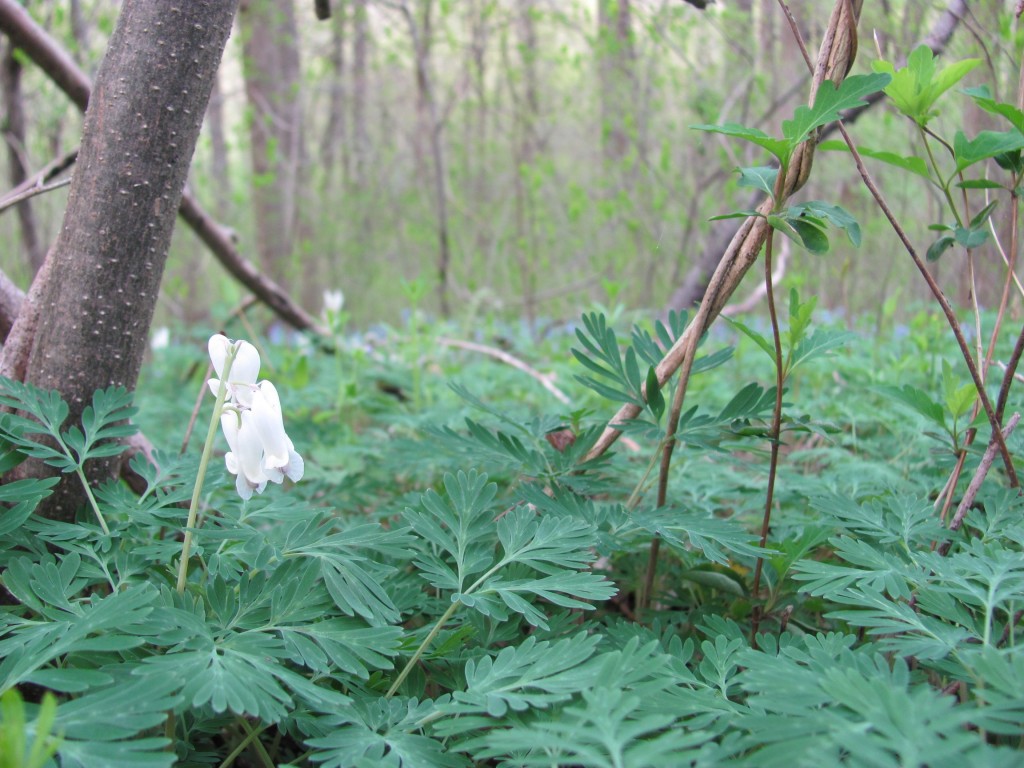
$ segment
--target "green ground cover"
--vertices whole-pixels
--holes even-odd
[[[241,501],[224,466],[222,436],[204,486],[186,590],[174,591],[185,514],[212,400],[207,393],[188,450],[177,455],[196,396],[205,389],[205,339],[184,332],[153,354],[136,397],[136,422],[159,450],[161,467],[141,499],[115,484],[97,493],[110,535],[88,518],[76,527],[28,517],[3,527],[4,584],[18,604],[4,609],[0,679],[26,697],[24,727],[17,727],[16,702],[6,699],[3,748],[11,755],[16,734],[43,745],[48,731],[63,765],[329,765],[821,765],[1013,765],[1019,760],[1024,664],[1016,649],[1024,580],[1022,505],[996,463],[959,532],[945,531],[934,503],[963,443],[973,400],[939,319],[924,312],[888,338],[810,325],[803,337],[811,354],[788,381],[772,522],[765,553],[757,547],[767,478],[773,363],[750,338],[729,327],[716,328],[700,349],[708,365],[690,388],[664,507],[654,504],[660,417],[648,407],[609,456],[580,461],[619,402],[595,392],[630,388],[630,347],[641,369],[673,331],[619,311],[544,334],[496,321],[475,326],[476,339],[548,375],[569,401],[563,404],[534,377],[493,357],[452,345],[468,332],[413,315],[406,326],[357,335],[343,331],[327,349],[292,337],[277,345],[260,339],[264,377],[277,384],[290,437],[307,463],[302,480]],[[623,361],[623,377],[602,376],[584,338]],[[42,686],[60,697],[49,728],[35,692]],[[981,438],[969,449],[958,499],[981,458]],[[644,586],[654,535],[661,547],[649,589]],[[19,488],[8,501],[27,503],[42,490]],[[177,738],[170,753],[163,735],[171,711]],[[766,556],[759,594],[752,593],[755,563]],[[611,347],[597,343],[586,329],[617,336]],[[547,437],[567,428],[575,439],[569,446]]]

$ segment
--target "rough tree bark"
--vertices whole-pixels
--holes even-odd
[[[250,142],[254,181],[252,192],[257,237],[256,246],[263,270],[278,281],[285,277],[296,240],[302,192],[304,188],[303,167],[305,163],[301,77],[297,31],[293,3],[274,0],[241,0],[239,17],[242,28],[244,80],[251,115]]]
[[[47,389],[58,389],[70,407],[70,420],[77,421],[95,389],[113,386],[135,387],[182,191],[214,78],[231,26],[238,0],[125,0],[86,113],[81,148],[60,235],[32,289],[5,348],[0,368],[4,374]],[[41,505],[39,512],[55,519],[72,521],[84,498],[74,476]],[[35,461],[20,465],[20,477],[53,474],[53,470]],[[92,481],[108,476],[113,467],[93,467]]]

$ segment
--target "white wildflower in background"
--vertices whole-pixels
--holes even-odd
[[[170,344],[171,336],[169,328],[164,325],[153,330],[150,341],[151,350],[156,351],[168,348]]]
[[[243,499],[250,499],[253,492],[262,493],[268,482],[281,483],[285,477],[297,482],[303,475],[304,463],[285,431],[280,401],[276,388],[270,381],[257,382],[260,366],[259,353],[253,345],[245,341],[232,341],[217,333],[209,341],[210,357],[218,378],[211,378],[208,383],[215,394],[219,391],[223,369],[229,353],[234,347],[235,355],[227,383],[227,396],[221,418],[221,425],[230,449],[225,456],[225,463],[229,472],[236,476],[236,489]]]
[[[335,290],[323,290],[323,306],[325,314],[333,313],[336,314],[340,312],[344,305],[344,293],[339,289]]]

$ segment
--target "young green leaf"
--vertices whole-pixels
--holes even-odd
[[[665,400],[660,387],[656,373],[655,367],[653,365],[649,367],[646,379],[646,392],[648,405],[655,418],[660,421],[665,409]]]
[[[971,166],[984,160],[1016,151],[1024,148],[1024,134],[1015,129],[1003,132],[989,131],[980,131],[974,139],[969,140],[963,131],[957,131],[954,135],[953,148],[956,165],[955,173],[959,173]]]
[[[772,137],[760,130],[735,123],[726,123],[721,125],[709,124],[700,124],[690,125],[691,129],[721,134],[744,139],[764,148],[784,164],[788,163],[792,148],[789,141]]]
[[[933,181],[925,159],[915,156],[902,156],[891,151],[877,150],[858,145],[857,150],[861,155],[913,173],[930,182]],[[837,140],[828,140],[818,144],[817,151],[841,151],[850,152],[849,148],[845,141]]]
[[[981,63],[979,59],[967,59],[950,63],[937,72],[933,53],[926,45],[920,45],[909,55],[906,66],[898,70],[889,62],[882,60],[872,62],[872,68],[877,72],[889,74],[893,80],[883,89],[899,111],[923,127],[939,113],[934,106],[939,97]]]
[[[839,119],[842,111],[863,106],[867,97],[887,86],[891,80],[889,74],[877,74],[853,75],[846,78],[838,87],[830,81],[823,82],[820,87],[813,103],[810,107],[803,105],[797,108],[792,119],[783,121],[782,126],[783,134],[793,149],[808,138],[813,131]]]
[[[778,167],[766,166],[768,167],[748,167],[739,169],[739,179],[738,183],[740,187],[751,188],[760,190],[770,197],[774,195],[774,188],[778,174]]]

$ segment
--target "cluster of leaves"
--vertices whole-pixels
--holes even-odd
[[[760,553],[746,523],[756,484],[742,455],[760,450],[773,396],[750,381],[730,395],[694,383],[711,407],[693,408],[680,428],[682,474],[702,468],[709,480],[685,484],[668,507],[624,503],[626,492],[644,479],[641,457],[626,453],[588,465],[578,463],[596,433],[578,413],[576,441],[560,450],[544,438],[556,418],[521,419],[456,384],[454,392],[484,415],[455,427],[434,428],[418,445],[440,465],[472,458],[502,485],[471,466],[402,501],[382,488],[383,508],[372,515],[322,508],[303,497],[323,495],[325,483],[240,502],[222,471],[214,470],[196,548],[200,563],[182,597],[172,587],[194,460],[159,455],[160,468],[136,461],[150,487],[138,498],[114,483],[96,492],[111,533],[87,521],[72,526],[24,514],[50,489],[47,484],[9,486],[2,539],[3,584],[15,602],[2,614],[0,680],[9,697],[20,691],[34,702],[3,708],[4,733],[20,735],[3,749],[55,756],[61,765],[208,765],[246,748],[274,764],[468,765],[491,761],[520,765],[807,765],[828,753],[853,764],[1010,764],[1005,743],[1020,733],[1024,712],[1015,693],[1024,673],[1014,649],[1024,566],[1018,499],[995,491],[944,559],[929,548],[943,533],[929,504],[902,487],[860,496],[829,491],[827,471],[814,483],[790,483],[805,512],[781,523],[767,554],[772,618],[787,629],[749,640],[750,567]],[[576,353],[594,390],[635,395],[646,377],[636,373],[675,341],[683,321],[634,329],[625,345],[600,315],[589,315],[579,330]],[[59,421],[43,425],[51,395],[5,384],[24,415],[3,425],[11,446],[70,429]],[[791,302],[792,356],[814,376],[816,353],[834,350],[838,335],[811,325],[805,303]],[[641,555],[655,534],[666,547],[649,616],[637,623],[629,608]],[[877,421],[897,423],[907,400],[877,381],[863,383],[858,396],[889,404]],[[102,434],[124,415],[98,392],[90,431]],[[627,429],[638,441],[651,436],[663,418],[652,407]],[[728,346],[702,358],[700,381],[721,376]],[[821,429],[806,434],[840,441],[830,449],[854,458],[850,435]],[[165,731],[170,712],[176,731],[171,753]],[[506,376],[504,401],[522,396]],[[109,441],[96,441],[95,456],[112,453]],[[923,398],[929,371],[915,372]],[[40,687],[59,697],[36,702]],[[956,684],[962,703],[942,690]]]

